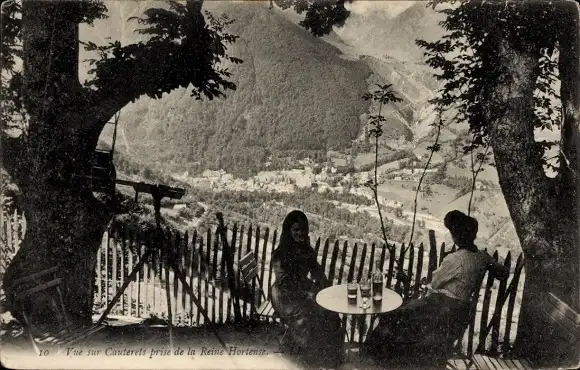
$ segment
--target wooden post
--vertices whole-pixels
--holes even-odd
[[[196,251],[198,235],[195,229],[191,238],[191,244],[189,254],[190,255],[189,266],[190,279],[189,283],[193,288],[194,280],[194,275],[196,278],[199,282],[199,267],[198,263],[200,258],[196,258]],[[194,319],[194,314],[193,307],[194,303],[191,297],[188,298],[189,310],[189,323],[192,327],[195,321],[196,325],[198,323]],[[198,288],[198,294],[200,291]],[[197,308],[195,312],[198,312]]]
[[[411,293],[410,290],[411,286],[411,283],[413,276],[414,256],[415,252],[413,243],[410,243],[408,248],[409,252],[409,255],[407,269],[407,280],[405,281],[404,288],[404,292],[406,297],[410,297]]]
[[[209,312],[209,281],[211,274],[211,256],[210,254],[212,249],[211,236],[211,231],[209,228],[206,233],[206,239],[205,262],[205,282],[204,287],[205,303],[204,308]],[[204,320],[207,320],[209,318],[204,317]],[[204,325],[208,323],[204,321]]]
[[[482,346],[483,342],[483,349],[485,349],[485,343],[486,339],[485,334],[487,334],[484,329],[488,326],[488,318],[491,299],[492,289],[494,281],[494,277],[492,273],[488,271],[488,277],[485,289],[483,301],[482,306],[481,318],[480,323],[480,329],[478,346]]]
[[[348,250],[348,241],[345,240],[343,244],[343,248],[341,256],[341,262],[339,270],[338,284],[341,284],[344,278],[344,268],[346,264],[346,258]]]
[[[173,317],[171,299],[170,283],[169,258],[169,251],[170,245],[166,245],[163,249],[162,256],[162,264],[164,265],[165,275],[165,285],[167,305],[168,317],[168,328],[169,334],[170,354],[173,355]],[[165,243],[164,239],[161,243]]]
[[[370,265],[366,275],[364,275],[365,266],[365,262],[367,250],[367,244],[365,243],[364,242],[363,247],[361,253],[360,261],[358,264],[359,266],[358,279],[367,278],[368,280],[369,276],[369,274],[372,268]]]
[[[325,270],[327,263],[327,256],[329,248],[329,239],[328,237],[325,241],[322,255],[321,262],[322,263],[320,263],[323,270]]]
[[[400,278],[401,274],[405,273],[404,272],[404,259],[406,251],[409,248],[405,248],[405,244],[403,242],[400,249],[400,253],[397,265],[398,270],[396,276],[395,292],[404,295],[404,290],[404,285]],[[404,301],[407,297],[403,296]]]
[[[328,279],[332,285],[335,277],[336,264],[338,256],[339,245],[339,241],[337,239],[334,244],[333,251],[331,256],[331,260],[329,270]]]
[[[518,290],[518,286],[521,273],[523,266],[523,257],[521,253],[516,262],[515,269],[511,284],[514,285],[510,293],[508,303],[508,307],[506,317],[505,329],[503,347],[502,352],[507,353],[510,349],[510,345],[511,327],[515,302]]]
[[[386,283],[388,288],[391,288],[394,275],[394,267],[396,256],[396,249],[394,244],[390,245],[386,244],[386,247],[389,248],[389,263],[387,275],[387,281]]]
[[[239,238],[239,243],[237,251],[237,259],[236,259],[239,265],[239,262],[242,257],[243,243],[244,229],[244,225],[241,225],[239,231],[240,229]],[[244,301],[241,301],[242,307],[242,317],[244,318],[248,317],[246,315],[247,308],[246,310],[246,305]],[[238,273],[236,278],[237,284],[237,286],[240,286],[241,282],[242,282],[241,275],[242,274]]]
[[[319,251],[319,250],[321,243],[321,239],[322,238],[318,237],[315,243],[315,249],[314,247],[315,253],[318,257]]]
[[[101,261],[101,257],[103,250],[103,243],[101,240],[101,245],[98,251],[97,258],[97,265],[96,263],[97,270],[96,274],[97,284],[97,293],[99,301],[99,303],[102,303],[102,274]]]
[[[214,324],[216,321],[216,317],[217,313],[216,311],[217,301],[216,288],[218,272],[217,258],[218,254],[218,235],[215,235],[214,247],[212,249],[213,255],[212,266],[211,271],[213,272],[214,284],[212,284],[212,315],[211,319]]]
[[[190,265],[189,260],[189,256],[190,256],[188,247],[189,245],[189,235],[187,231],[186,231],[180,245],[179,252],[180,250],[178,262],[179,266],[184,273],[184,274],[188,274],[188,269]],[[187,294],[185,294],[183,284],[177,279],[179,286],[179,295],[181,298],[181,314],[182,322],[185,323],[187,322],[187,311],[186,298]]]
[[[260,280],[259,280],[263,285],[265,272],[266,257],[266,253],[268,244],[269,234],[270,233],[269,228],[266,228],[265,233],[262,239],[262,246],[260,268]],[[266,287],[262,286],[261,288],[264,292],[266,291]]]
[[[497,314],[500,319],[496,320],[492,327],[491,338],[491,346],[490,351],[493,353],[497,352],[498,348],[500,324],[501,320],[501,314],[499,314],[503,307],[503,303],[501,300],[505,293],[507,283],[504,279],[504,281],[500,281],[499,288],[497,292],[496,300],[495,304],[494,315]],[[511,255],[509,252],[504,261],[504,265],[510,267],[511,261]],[[494,258],[497,256],[497,250],[494,254]]]
[[[119,233],[121,247],[120,251],[118,248],[118,244],[116,244],[116,250],[119,254],[119,265],[120,269],[119,274],[119,283],[123,286],[125,281],[126,261],[125,254],[127,250],[127,228],[123,227],[122,233]],[[127,295],[124,291],[121,297],[121,315],[126,315],[126,311]]]
[[[202,279],[203,275],[202,273],[204,269],[204,260],[203,262],[204,255],[203,248],[204,244],[202,235],[200,235],[198,239],[199,249],[199,257],[196,262],[197,262],[197,269],[198,273],[197,280],[197,287],[198,297],[201,302],[202,296]],[[198,326],[200,325],[201,315],[199,308],[196,308],[196,322]]]
[[[113,286],[112,292],[116,293],[118,288],[117,285],[117,256],[118,250],[117,246],[118,238],[118,234],[117,230],[115,230],[113,236],[111,252],[112,250],[112,288]]]
[[[270,252],[269,265],[268,280],[267,284],[268,292],[268,297],[270,293],[270,287],[272,286],[273,266],[272,261],[273,253],[276,248],[277,236],[277,230],[274,230],[272,240],[272,247]]]
[[[136,285],[131,283],[128,292],[128,305],[127,307],[128,311],[128,315],[131,316],[135,314],[133,310],[133,291]],[[133,252],[131,247],[126,250],[127,256],[127,268],[124,268],[124,274],[126,274],[129,268],[133,270]],[[133,233],[130,231],[128,243],[130,246],[133,245]],[[138,271],[133,281],[136,281],[138,286],[138,277],[139,271]]]
[[[427,282],[431,282],[432,278],[432,274],[434,270],[436,270],[438,265],[437,258],[437,245],[436,241],[435,232],[434,230],[429,230],[429,242],[430,246],[429,251],[429,257],[427,277]]]
[[[415,283],[412,294],[414,296],[418,296],[421,285],[422,275],[423,264],[424,252],[424,247],[423,243],[421,243],[418,250],[417,256],[417,260],[415,278]]]
[[[222,242],[222,259],[224,259],[226,264],[228,278],[228,286],[230,293],[230,297],[234,297],[234,318],[235,322],[241,321],[242,317],[240,309],[239,293],[237,288],[236,277],[234,271],[234,263],[235,247],[237,226],[234,227],[231,247],[227,240],[227,229],[224,222],[223,214],[219,212],[215,214],[218,221],[218,234],[220,235]]]

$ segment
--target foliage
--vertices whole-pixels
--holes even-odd
[[[374,176],[372,180],[369,180],[366,184],[374,194],[375,202],[379,216],[384,241],[387,242],[387,232],[385,228],[382,212],[378,196],[378,161],[379,139],[383,134],[383,125],[386,121],[386,119],[381,113],[383,106],[389,103],[394,103],[402,101],[392,89],[392,84],[387,84],[383,85],[377,85],[374,91],[362,95],[364,100],[371,100],[379,104],[379,106],[377,114],[369,114],[369,124],[370,128],[368,131],[368,136],[374,138],[375,146]]]
[[[205,11],[209,22],[208,26],[201,11],[202,2],[188,1],[185,5],[172,0],[167,0],[170,10],[159,8],[150,8],[145,11],[144,16],[129,18],[146,27],[136,31],[150,36],[149,41],[123,46],[117,40],[105,46],[99,46],[91,42],[83,42],[86,51],[96,51],[100,58],[88,60],[93,67],[88,73],[95,76],[85,84],[89,87],[97,89],[106,89],[112,81],[120,81],[135,70],[141,72],[133,76],[133,80],[123,93],[133,96],[132,102],[143,93],[152,98],[161,98],[163,94],[170,92],[178,86],[182,87],[193,86],[191,93],[198,101],[203,93],[210,100],[216,97],[225,96],[223,90],[235,90],[237,85],[226,79],[232,76],[227,68],[218,67],[225,60],[238,64],[243,60],[227,55],[227,45],[236,41],[237,36],[223,32],[233,21],[226,14],[218,18]],[[139,90],[135,91],[135,86],[139,86]]]
[[[431,101],[444,112],[448,111],[454,113],[453,122],[469,122],[472,139],[470,144],[464,147],[464,153],[469,153],[482,146],[485,152],[491,139],[489,121],[485,116],[485,109],[482,105],[483,97],[490,95],[506,71],[499,68],[497,46],[500,39],[509,40],[529,53],[537,53],[540,63],[539,77],[536,83],[535,105],[536,103],[534,126],[538,128],[547,128],[558,127],[560,123],[560,111],[554,102],[560,98],[552,87],[557,78],[557,64],[554,57],[556,52],[558,28],[551,20],[556,5],[552,2],[539,6],[529,6],[520,1],[491,0],[482,5],[480,1],[468,0],[459,0],[448,3],[438,0],[428,3],[446,18],[440,23],[447,32],[441,39],[433,42],[417,40],[417,44],[425,49],[427,63],[438,72],[434,76],[444,83],[437,96]],[[538,150],[555,145],[555,142],[538,143]],[[539,27],[524,27],[531,24]]]
[[[2,7],[2,113],[1,128],[6,151],[14,151],[13,156],[22,158],[21,165],[14,164],[15,169],[9,171],[13,177],[24,178],[32,167],[23,164],[28,160],[32,161],[36,159],[15,155],[17,149],[21,155],[25,148],[26,134],[16,140],[8,140],[7,137],[14,137],[13,128],[24,130],[28,127],[28,113],[24,107],[35,109],[40,98],[43,105],[50,104],[55,105],[47,111],[58,109],[65,118],[69,109],[85,127],[81,130],[87,134],[78,136],[80,140],[88,140],[101,131],[105,121],[118,110],[143,95],[159,99],[163,93],[189,86],[195,99],[223,97],[226,90],[235,90],[237,85],[229,79],[232,75],[223,63],[240,64],[242,60],[228,55],[228,46],[236,41],[238,37],[225,31],[234,22],[226,15],[217,18],[210,13],[201,11],[203,1],[188,0],[185,4],[168,0],[169,9],[151,8],[146,10],[143,16],[131,19],[144,26],[137,31],[150,37],[146,42],[139,42],[122,46],[119,41],[113,41],[106,45],[98,45],[92,42],[64,40],[71,45],[80,42],[89,51],[95,52],[96,58],[88,61],[91,66],[89,73],[93,78],[85,82],[85,87],[74,86],[74,92],[66,93],[57,89],[65,90],[70,87],[55,84],[54,89],[45,89],[44,94],[25,92],[28,87],[37,89],[37,85],[25,86],[22,65],[23,53],[35,54],[36,50],[23,51],[22,40],[23,9],[19,1],[9,2]],[[92,24],[96,19],[106,18],[107,9],[102,1],[90,1],[80,2],[59,2],[52,5],[43,4],[53,24],[63,21],[63,17],[67,17],[67,21]],[[91,107],[74,112],[75,107]],[[48,79],[55,78],[47,75],[45,86],[49,87]],[[51,94],[56,94],[60,99],[50,99]],[[71,101],[65,101],[69,96],[74,96]],[[66,131],[72,127],[61,127]],[[25,96],[29,102],[23,101]]]
[[[482,167],[484,164],[489,163],[490,157],[489,148],[490,150],[491,144],[486,139],[483,145],[483,150],[476,154],[474,160],[474,155],[475,149],[466,148],[465,151],[469,151],[470,157],[470,169],[472,176],[472,180],[470,192],[470,197],[468,205],[468,215],[471,215],[471,210],[473,198],[476,187],[477,176],[484,170]]]
[[[17,67],[18,59],[22,59],[22,41],[20,31],[22,24],[22,19],[18,16],[21,11],[21,6],[18,2],[12,1],[1,4],[1,22],[2,46],[0,49],[0,60],[2,76],[0,90],[0,130],[3,130],[15,128],[24,129],[26,125],[21,93],[22,75]]]
[[[378,196],[378,180],[377,176],[378,164],[379,138],[383,135],[383,124],[387,121],[381,113],[383,106],[389,103],[394,103],[402,101],[392,89],[392,85],[387,84],[385,85],[377,85],[377,88],[372,92],[364,95],[362,99],[376,101],[379,105],[377,114],[368,115],[370,119],[369,124],[371,128],[368,130],[369,136],[375,139],[375,158],[374,175],[373,179],[368,181],[366,185],[371,189],[373,193],[381,224],[381,229],[384,241],[387,243],[387,231],[384,224],[382,212]],[[402,284],[409,284],[411,277],[397,259],[396,263],[397,277],[396,291],[400,292]],[[412,238],[414,229],[415,215],[411,229],[410,236]],[[410,246],[410,244],[402,251],[403,255]],[[415,207],[415,213],[416,215],[416,205]]]
[[[350,14],[346,9],[344,5],[346,1],[352,2],[350,0],[273,0],[277,5],[283,9],[287,9],[291,7],[299,14],[305,13],[305,18],[299,23],[305,28],[309,30],[314,36],[322,36],[327,34],[332,31],[333,26],[342,26]]]

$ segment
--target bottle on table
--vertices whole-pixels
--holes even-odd
[[[375,269],[373,273],[372,280],[373,301],[382,301],[383,285],[384,287],[383,275],[380,264],[380,261],[376,261],[375,265]]]

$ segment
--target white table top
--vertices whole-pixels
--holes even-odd
[[[322,307],[330,311],[344,314],[365,315],[379,314],[389,312],[394,310],[401,306],[402,302],[401,296],[392,290],[385,287],[383,289],[383,297],[381,302],[374,302],[371,296],[368,301],[369,308],[365,309],[360,307],[362,300],[360,293],[360,289],[357,289],[357,300],[349,300],[347,296],[347,284],[343,284],[332,286],[324,289],[319,292],[316,297],[316,302]]]

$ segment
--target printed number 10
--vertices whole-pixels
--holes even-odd
[[[49,354],[49,350],[39,350],[39,356],[48,356]]]

